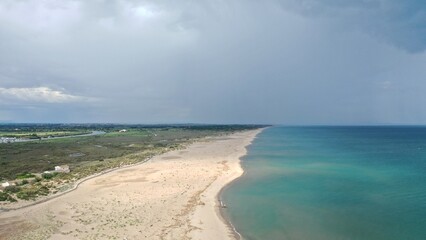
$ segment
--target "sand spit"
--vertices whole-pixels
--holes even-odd
[[[143,164],[115,171],[90,179],[83,183],[74,191],[54,199],[23,209],[0,213],[0,239],[134,239],[234,239],[233,233],[222,219],[219,213],[220,207],[217,196],[221,188],[243,173],[239,158],[246,154],[246,147],[261,130],[253,130],[234,134],[224,138],[211,138],[191,145],[183,151],[174,151],[154,157],[149,161]]]

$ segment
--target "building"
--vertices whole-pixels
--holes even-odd
[[[59,166],[55,166],[55,172],[60,172],[69,173],[70,171],[70,169],[68,165],[63,165]]]
[[[0,184],[2,185],[1,186],[4,188],[10,186],[10,183],[8,182],[4,182]]]

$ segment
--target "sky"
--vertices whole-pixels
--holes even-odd
[[[422,0],[234,0],[168,0],[148,1],[126,0],[0,0],[0,122],[87,123],[227,123],[360,125],[379,124],[426,124],[426,2]]]

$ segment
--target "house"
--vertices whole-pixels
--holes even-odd
[[[0,184],[2,185],[1,186],[4,188],[10,186],[10,183],[8,182],[4,182]]]
[[[125,129],[123,129],[118,131],[121,133],[122,132],[127,132],[127,130]]]
[[[59,166],[55,166],[55,172],[60,172],[69,173],[70,171],[70,169],[68,165],[63,165]]]

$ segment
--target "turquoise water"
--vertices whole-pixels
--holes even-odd
[[[250,147],[248,154],[243,160],[242,164],[245,170],[245,175],[236,181],[222,193],[222,197],[227,206],[226,213],[238,231],[248,240],[261,239],[309,239],[331,240],[335,239],[392,240],[426,239],[426,127],[273,127],[262,132]]]

